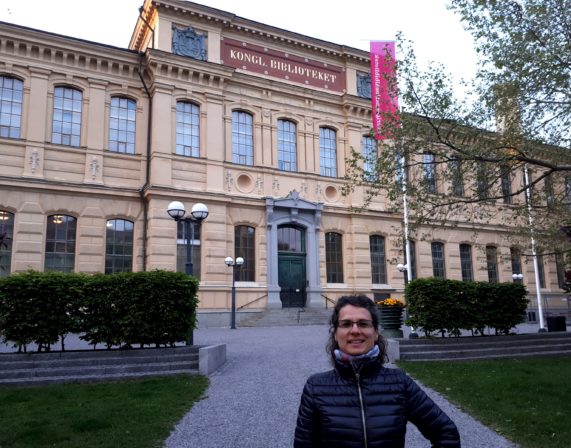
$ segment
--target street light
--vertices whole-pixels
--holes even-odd
[[[205,204],[199,203],[195,204],[192,208],[189,216],[185,216],[186,211],[183,203],[177,201],[173,201],[169,203],[167,210],[169,216],[177,222],[183,222],[184,226],[186,253],[185,273],[188,275],[193,275],[192,250],[192,241],[194,241],[194,226],[191,224],[195,223],[200,227],[203,221],[207,218],[209,213],[208,209]],[[186,345],[193,345],[193,329],[191,328]]]
[[[232,267],[232,286],[231,309],[231,329],[236,329],[236,299],[235,276],[235,270],[240,268],[244,263],[244,259],[241,257],[237,257],[235,261],[232,257],[229,256],[225,258],[225,263],[228,267]]]
[[[405,264],[400,263],[398,264],[397,265],[397,270],[402,273],[406,272],[408,268],[409,267]]]
[[[513,275],[512,273],[512,278],[514,281],[514,282],[519,280],[520,282],[523,278],[523,274],[521,273],[514,273]]]

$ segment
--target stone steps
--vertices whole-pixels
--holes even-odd
[[[421,339],[399,340],[399,356],[401,360],[410,361],[474,360],[479,359],[511,358],[557,356],[571,356],[571,333],[563,332],[554,332],[552,333],[544,333],[500,336],[482,336],[439,339]]]
[[[265,327],[280,326],[303,325],[328,325],[331,314],[331,309],[297,308],[284,308],[282,309],[270,309],[262,312],[255,316],[250,317],[241,321],[239,326],[244,327]]]
[[[73,382],[88,382],[105,381],[152,376],[174,375],[182,373],[199,374],[199,351],[200,347],[196,346],[182,346],[184,347],[148,349],[84,351],[25,353],[6,353],[0,354],[0,385],[34,385]]]

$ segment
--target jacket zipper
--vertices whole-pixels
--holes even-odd
[[[363,399],[360,378],[360,374],[355,372],[357,383],[358,392],[361,410],[361,417],[363,430],[364,442],[364,448],[368,448],[367,433],[364,404]]]

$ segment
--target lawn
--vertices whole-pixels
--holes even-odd
[[[203,394],[209,384],[206,377],[194,375],[180,375],[174,376],[109,383],[56,385],[24,388],[0,388],[0,448],[52,447],[65,448],[77,447],[100,448],[135,447],[140,448],[161,446],[173,427]]]
[[[427,386],[439,392],[475,418],[512,441],[520,444],[522,448],[568,448],[571,444],[571,384],[571,357],[561,358],[512,359],[477,361],[429,362],[398,362],[399,366]]]

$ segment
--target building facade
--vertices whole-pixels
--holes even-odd
[[[325,307],[343,294],[359,292],[378,297],[402,296],[405,281],[395,265],[404,261],[399,236],[403,215],[389,212],[381,194],[363,212],[352,211],[364,203],[361,189],[346,196],[341,194],[346,161],[352,148],[365,152],[376,149],[370,133],[369,53],[283,30],[194,3],[177,0],[145,0],[127,50],[4,23],[0,24],[0,224],[7,240],[0,253],[0,275],[31,269],[94,273],[159,269],[185,270],[185,228],[167,215],[168,204],[177,199],[189,209],[198,202],[207,205],[210,216],[192,232],[194,272],[200,279],[200,322],[227,324],[233,271],[223,263],[226,256],[245,258],[244,266],[235,271],[239,313],[285,306]],[[411,259],[413,277],[441,276],[460,280],[512,281],[512,273],[522,273],[530,294],[534,295],[533,266],[507,245],[502,225],[484,225],[475,236],[471,224],[434,231],[432,239],[414,241]],[[542,264],[542,290],[546,306],[563,307],[559,264],[546,258]]]

